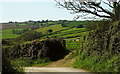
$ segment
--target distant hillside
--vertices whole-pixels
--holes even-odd
[[[20,28],[30,28],[34,27],[35,28],[40,26],[38,25],[30,25],[20,24],[19,26],[19,23],[3,23],[2,25],[2,29],[7,29]]]
[[[56,24],[58,25],[52,25],[50,26],[37,29],[35,31],[44,33],[45,34],[47,30],[52,29],[53,31],[53,32],[65,29],[69,28],[67,27],[63,27],[59,24],[60,25]]]
[[[72,30],[72,27],[77,27],[79,25],[84,25],[89,22],[85,21],[66,21],[62,20],[60,21],[32,21],[20,22],[16,22],[2,23],[2,28],[3,26],[2,30],[3,28],[2,37],[3,39],[16,38],[21,35],[16,33],[12,34],[14,33],[12,31],[16,29],[17,30],[19,30],[15,32],[17,32],[21,29],[22,30],[27,29],[25,28],[29,29],[39,32],[40,32],[45,35],[45,36],[41,37],[44,38],[46,38],[47,35],[49,37],[55,37],[53,36],[57,37],[56,36],[69,38],[70,36],[70,38],[77,37],[81,36],[81,34],[84,35],[81,33],[79,33],[83,30],[79,28],[73,28]],[[48,31],[50,28],[52,31],[50,34]],[[66,27],[62,25],[63,23],[67,26]],[[83,29],[84,31],[86,30],[84,29]]]
[[[79,25],[85,25],[91,22],[89,21],[68,21],[65,25],[68,27],[75,27]]]

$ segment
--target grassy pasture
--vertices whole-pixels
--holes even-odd
[[[2,31],[2,39],[7,39],[12,38],[16,38],[20,35],[15,34],[12,34],[12,30],[14,29],[5,29],[3,30]],[[17,30],[24,30],[21,28],[19,29]]]
[[[78,37],[82,36],[86,33],[85,30],[86,32],[85,28],[73,28],[71,29],[60,31],[55,34],[47,35],[49,37],[54,37],[54,36],[67,38],[69,37],[73,38],[71,37],[77,37],[78,35]],[[45,38],[47,36],[42,37]]]
[[[81,24],[82,25],[84,25],[88,23],[87,21],[70,21],[65,25],[69,27],[77,26]]]
[[[68,50],[80,49],[81,48],[81,41],[82,41],[83,37],[86,34],[86,29],[85,28],[72,28],[72,29],[64,30],[57,33],[56,34],[47,35],[42,38],[46,38],[46,36],[48,36],[48,37],[54,37],[57,36],[57,37],[63,37],[64,39],[68,39],[68,40],[66,40],[66,49],[68,49]],[[71,39],[77,39],[77,38],[80,38],[80,41],[76,41]],[[69,40],[70,39],[70,40]]]
[[[60,25],[52,25],[50,26],[37,29],[34,31],[41,32],[44,34],[45,34],[47,30],[52,29],[53,31],[53,32],[65,29],[69,28],[67,27],[63,27],[59,24]]]
[[[21,25],[28,25],[26,24],[18,24]]]

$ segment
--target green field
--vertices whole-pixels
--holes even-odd
[[[21,25],[28,25],[26,24],[18,24]]]
[[[35,30],[35,31],[40,32],[41,32],[46,35],[40,38],[42,39],[46,39],[46,37],[50,37],[48,38],[55,37],[61,37],[65,39],[68,39],[68,40],[66,40],[66,49],[71,50],[76,49],[80,49],[80,44],[81,46],[80,42],[82,38],[86,33],[86,29],[84,28],[79,28],[73,27],[75,28],[65,27],[61,26],[61,24],[56,24],[56,25],[52,25],[45,27],[40,28]],[[14,38],[16,38],[21,35],[12,34],[12,30],[14,29],[5,29],[4,31],[3,29],[2,35],[3,39]],[[76,41],[72,40],[70,42],[69,39],[76,39],[78,39],[76,38],[80,38],[80,41]],[[51,29],[54,31],[51,33],[47,33],[46,34],[47,30]],[[51,23],[53,22],[49,22],[49,24],[53,24],[54,23],[55,24],[56,22]],[[76,24],[80,23],[77,21],[77,23],[75,22],[73,22],[73,24],[76,23]],[[24,30],[22,29],[17,29],[20,30]],[[26,24],[22,24],[20,25],[24,25]],[[15,28],[14,30],[16,30]]]
[[[54,34],[48,35],[47,36],[50,37],[55,37],[53,36],[68,38],[66,37],[70,37],[73,38],[78,36],[79,37],[83,36],[86,32],[85,33],[86,29],[84,28],[73,28],[71,29],[60,31]],[[44,39],[46,36],[43,37]]]
[[[47,37],[46,36],[51,37],[57,36],[58,37],[65,37],[63,38],[72,37],[80,36],[84,35],[86,30],[84,29],[86,28],[75,28],[63,27],[59,24],[60,25],[52,25],[50,26],[37,29],[34,31],[41,32],[44,34],[46,34],[47,30],[51,29],[54,31],[50,34],[48,34],[45,36],[41,38],[45,38]],[[18,37],[20,35],[14,34],[12,34],[12,30],[14,29],[5,29],[3,30],[2,31],[2,37],[3,39],[14,38]],[[19,30],[24,30],[22,28],[18,28],[20,29],[16,29]],[[14,30],[16,30],[15,28]],[[55,32],[56,32],[56,33],[55,34]]]
[[[66,30],[56,32],[54,35],[54,33],[50,35],[49,34],[41,38],[43,38],[50,37],[48,38],[55,37],[63,37],[63,38],[67,40],[65,40],[66,42],[66,49],[70,50],[79,49],[81,48],[81,42],[83,37],[86,33],[86,29],[84,28],[74,28]],[[80,38],[80,41],[76,41],[77,38]]]
[[[14,29],[5,29],[3,30],[2,31],[2,39],[8,39],[12,38],[16,38],[20,35],[15,34],[12,34],[12,30]],[[22,29],[17,29],[20,30],[24,30]],[[15,28],[15,30],[16,30],[16,29]]]
[[[69,27],[63,27],[59,24],[60,25],[52,25],[50,26],[37,29],[34,31],[41,32],[44,34],[45,34],[47,30],[52,29],[53,31],[53,32],[66,29]]]
[[[66,25],[66,26],[71,27],[72,27],[75,26],[73,27],[80,25],[85,25],[89,23],[90,22],[84,21],[69,21]]]

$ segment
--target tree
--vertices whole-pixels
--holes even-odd
[[[36,21],[39,23],[41,23],[41,21]]]
[[[48,22],[48,19],[45,21]]]
[[[60,24],[64,27],[67,27],[64,23]]]
[[[81,28],[85,27],[81,24],[76,27],[77,28]]]
[[[9,23],[14,23],[11,21],[9,21]]]
[[[48,30],[49,34],[50,33],[54,31],[51,29]]]
[[[67,9],[67,10],[74,11],[71,13],[82,13],[80,12],[84,13],[82,15],[78,15],[75,19],[78,19],[79,17],[90,18],[95,18],[96,16],[102,18],[106,18],[111,19],[115,21],[115,20],[119,20],[120,18],[120,0],[118,1],[116,0],[112,0],[115,2],[113,2],[109,0],[103,1],[104,0],[100,0],[94,1],[96,0],[91,0],[88,2],[85,0],[83,1],[79,0],[70,2],[70,0],[68,3],[68,0],[63,0],[65,1],[60,2],[60,0],[54,0],[57,2],[58,6],[60,6],[61,8],[61,6]],[[88,17],[89,13],[94,15],[94,17]],[[109,7],[104,6],[106,5]]]
[[[43,20],[40,22],[44,23],[46,21]]]
[[[67,27],[66,24],[67,21],[65,21],[63,20],[61,24],[63,27]]]

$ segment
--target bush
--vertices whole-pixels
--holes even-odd
[[[41,59],[47,58],[52,61],[58,60],[64,57],[68,52],[63,46],[62,43],[62,39],[48,39],[44,41],[35,40],[29,43],[17,44],[13,46],[4,48],[5,52],[6,50],[7,56],[7,57],[14,58],[27,57],[29,59],[36,60],[34,59],[43,58]]]
[[[10,43],[10,42],[4,39],[2,39],[2,44],[5,45],[9,45]]]
[[[93,30],[95,30],[97,27],[97,22],[93,22],[89,24],[84,25],[86,26],[85,27],[88,31]]]
[[[48,30],[49,34],[50,33],[54,31],[51,29]]]
[[[18,30],[17,28],[16,30],[14,29],[13,28],[12,33],[15,34],[20,35],[25,32],[29,31],[29,29]]]
[[[85,28],[89,31],[98,29],[101,30],[106,30],[108,29],[105,29],[109,27],[109,23],[111,23],[111,21],[103,20],[101,21],[93,21],[92,23],[85,25]]]
[[[62,25],[61,23],[62,27],[67,27],[66,24],[62,23]]]
[[[80,24],[81,25],[79,25],[75,28],[83,28],[84,26]]]
[[[43,54],[45,57],[49,57],[49,59],[53,61],[61,59],[65,56],[68,52],[63,46],[61,42],[62,42],[62,40],[56,39],[49,39],[45,41],[45,46],[42,48],[45,50]]]
[[[28,41],[36,39],[41,37],[42,35],[42,33],[40,32],[33,31],[29,31],[24,33],[15,40],[19,41],[17,40],[21,41],[20,40]]]
[[[23,69],[15,65],[11,64],[11,61],[9,60],[8,59],[5,55],[4,51],[2,51],[3,55],[2,53],[2,74],[9,74],[7,73],[12,74],[24,74]]]

